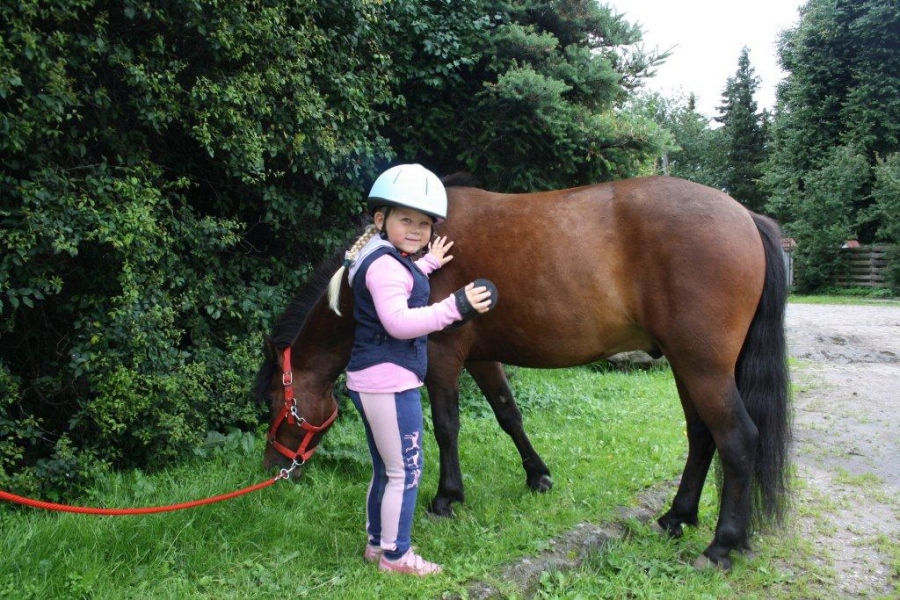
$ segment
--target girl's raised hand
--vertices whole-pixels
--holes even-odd
[[[446,254],[450,249],[454,242],[448,240],[446,236],[438,236],[428,245],[429,253],[436,257],[440,262],[442,266],[452,260],[454,256]]]

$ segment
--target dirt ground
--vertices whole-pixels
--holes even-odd
[[[900,306],[851,306],[790,304],[787,315],[789,350],[793,358],[795,458],[799,483],[791,525],[807,539],[815,540],[820,552],[815,560],[835,573],[838,588],[823,590],[824,597],[897,597],[900,584],[885,549],[900,544]]]
[[[790,304],[787,313],[787,331],[794,390],[794,461],[797,477],[793,507],[785,534],[814,542],[815,557],[798,556],[781,568],[798,574],[806,570],[826,574],[816,587],[815,598],[900,597],[900,584],[887,550],[900,544],[900,306],[858,306]],[[574,567],[588,552],[623,534],[621,523],[582,524],[560,538],[542,555],[511,564],[503,571],[502,578],[515,581],[523,589],[532,591],[542,571]],[[674,493],[674,483],[648,490],[637,509],[622,510],[622,517],[649,521],[662,512]],[[469,598],[496,598],[496,590],[477,582],[469,588]]]

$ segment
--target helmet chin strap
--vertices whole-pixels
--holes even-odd
[[[388,239],[387,235],[386,226],[388,217],[392,209],[391,205],[385,205],[378,207],[374,210],[373,215],[382,214],[381,225],[379,226],[376,222],[375,225],[379,230],[378,234],[381,239],[386,240]]]

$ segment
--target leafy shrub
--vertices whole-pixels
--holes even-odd
[[[657,58],[620,48],[637,42],[639,30],[593,2],[576,2],[550,19],[542,4],[463,1],[453,3],[330,1],[248,3],[241,0],[106,3],[95,0],[38,1],[0,4],[5,29],[0,55],[0,368],[5,375],[0,417],[12,433],[0,442],[0,486],[33,489],[43,486],[77,487],[89,470],[123,466],[160,467],[200,446],[210,431],[254,428],[261,409],[249,403],[249,383],[260,361],[259,340],[321,257],[339,248],[361,214],[366,184],[396,157],[424,162],[443,175],[467,166],[490,187],[560,186],[635,173],[658,145],[659,132],[645,119],[618,114],[617,105]],[[516,56],[525,41],[554,51],[528,52],[521,65]],[[521,140],[533,140],[544,154],[532,153]],[[491,39],[503,23],[507,35]],[[504,118],[497,108],[516,110]]]
[[[807,174],[805,192],[798,199],[796,209],[797,220],[785,227],[789,234],[797,239],[798,248],[795,254],[795,286],[802,292],[818,289],[828,284],[833,275],[840,269],[839,249],[843,243],[854,235],[854,206],[864,195],[863,190],[869,179],[870,168],[865,157],[850,145],[833,148],[820,162],[818,169]]]
[[[894,297],[891,289],[887,288],[857,287],[831,287],[827,286],[820,289],[818,293],[828,296],[841,296],[865,298],[885,299]]]
[[[900,293],[900,153],[894,153],[883,159],[879,159],[874,169],[875,173],[875,180],[873,195],[875,201],[873,211],[880,225],[876,233],[880,240],[891,245],[886,254],[888,262],[888,282],[895,293]]]
[[[48,484],[76,488],[91,469],[113,466],[162,466],[200,444],[209,430],[256,427],[260,410],[250,403],[249,383],[261,359],[260,337],[310,270],[309,262],[343,241],[343,231],[359,212],[362,182],[391,151],[375,127],[393,102],[386,71],[387,54],[377,52],[385,7],[367,2],[279,4],[253,9],[238,0],[215,3],[129,1],[116,5],[91,0],[4,4],[0,10],[6,29],[0,51],[0,309],[0,428],[0,486],[29,491]]]

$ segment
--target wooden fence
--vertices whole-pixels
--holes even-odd
[[[846,270],[835,277],[833,282],[836,286],[845,288],[858,287],[866,287],[879,288],[886,287],[886,274],[887,260],[885,256],[887,246],[861,246],[841,249],[842,257],[847,265]]]
[[[782,253],[785,267],[787,284],[789,289],[793,289],[794,277],[794,260],[793,253],[797,247],[797,242],[792,238],[784,238],[782,241]]]

